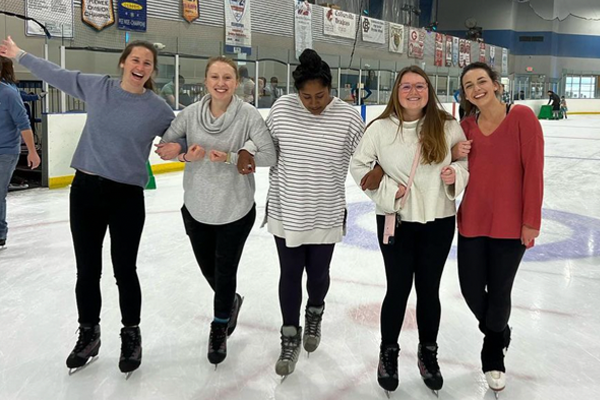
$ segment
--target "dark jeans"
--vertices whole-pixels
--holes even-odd
[[[306,267],[307,277],[308,305],[319,307],[324,304],[324,300],[330,285],[329,271],[335,245],[331,244],[307,245],[291,248],[286,246],[286,240],[275,236],[280,264],[279,298],[284,325],[299,326],[300,314],[302,299],[302,279],[304,270]]]
[[[511,310],[511,291],[519,265],[526,249],[521,243],[520,239],[497,239],[486,237],[469,238],[459,235],[458,244],[458,267],[461,291],[469,307],[479,321],[481,327],[496,332],[503,332],[508,323]]]
[[[115,276],[119,292],[119,298],[123,326],[138,325],[140,321],[141,305],[141,291],[136,269],[136,263],[140,240],[145,220],[145,210],[143,188],[136,186],[119,183],[97,176],[87,174],[77,171],[70,191],[70,224],[76,257],[77,271],[76,296],[80,324],[91,325],[99,323],[101,306],[100,280],[102,271],[102,250],[104,238],[108,227],[111,240],[111,257]]]
[[[377,221],[379,245],[383,256],[386,271],[387,289],[381,312],[381,326],[382,344],[389,345],[396,344],[399,337],[414,276],[417,299],[416,312],[420,343],[436,343],[439,329],[441,314],[441,307],[439,297],[439,290],[442,273],[451,247],[455,229],[455,216],[435,220],[425,224],[410,222],[403,222],[396,228],[394,244],[383,244],[384,216],[378,215]]]
[[[254,224],[256,216],[256,210],[254,205],[249,213],[240,219],[231,223],[220,225],[203,224],[195,220],[184,205],[181,210],[186,231],[189,237],[196,259],[204,276],[214,292],[214,314],[216,318],[226,319],[230,317],[236,291],[237,281],[237,271],[245,243]]]

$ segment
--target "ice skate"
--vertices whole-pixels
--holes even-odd
[[[282,326],[281,331],[281,352],[275,367],[275,370],[278,375],[282,377],[281,383],[287,378],[287,376],[294,372],[296,364],[299,358],[300,350],[300,346],[302,338],[302,327],[286,326]]]
[[[121,329],[121,352],[119,364],[119,368],[122,373],[126,374],[126,380],[128,380],[131,375],[141,364],[142,357],[141,334],[139,327],[125,327]]]
[[[96,360],[101,343],[100,338],[100,326],[98,325],[90,327],[79,326],[79,334],[77,342],[74,348],[66,360],[66,364],[69,369],[69,376],[81,370]]]
[[[227,328],[227,335],[229,338],[236,329],[239,313],[242,305],[245,298],[237,293],[235,295],[234,302],[231,313]]]
[[[384,345],[382,344],[380,348],[379,361],[377,372],[377,377],[378,383],[384,390],[388,398],[390,397],[390,393],[396,390],[399,384],[398,367],[398,356],[400,349],[397,344],[391,345]]]
[[[314,307],[307,304],[305,312],[305,328],[303,338],[303,346],[309,355],[317,349],[320,343],[321,335],[321,323],[324,311],[324,304],[320,307]]]
[[[214,321],[211,324],[208,349],[208,359],[210,363],[215,365],[215,371],[217,368],[218,364],[224,361],[227,355],[227,333],[228,323],[222,323]]]
[[[437,359],[438,346],[435,344],[419,344],[418,349],[418,366],[422,378],[427,387],[439,398],[439,391],[443,385],[443,377],[442,377]]]
[[[499,396],[499,392],[505,389],[505,377],[504,354],[510,342],[510,330],[508,327],[502,332],[498,332],[488,331],[485,337],[481,354],[482,364],[482,369],[485,375],[489,387],[494,393],[497,399]]]
[[[505,387],[505,373],[501,371],[489,371],[485,373],[485,377],[489,387],[494,393],[496,398],[499,398],[499,394]]]
[[[6,239],[0,239],[0,250],[2,250],[6,248]]]

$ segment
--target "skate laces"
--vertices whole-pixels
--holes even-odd
[[[423,363],[425,368],[429,373],[434,374],[440,369],[437,358],[437,353],[438,349],[437,346],[422,346],[420,354],[422,363]]]
[[[92,341],[94,334],[94,327],[79,327],[78,330],[79,335],[73,352],[78,353],[84,350],[85,347]]]
[[[307,307],[305,315],[306,318],[305,335],[319,337],[320,335],[320,330],[321,322],[324,310],[319,313],[312,311]]]
[[[399,347],[386,347],[381,349],[380,354],[380,362],[383,366],[386,374],[390,376],[397,374],[398,364],[398,359]]]
[[[300,346],[300,342],[297,334],[292,337],[283,335],[281,336],[282,346],[280,360],[292,360],[294,357],[294,353],[298,350]]]
[[[225,348],[225,341],[227,333],[227,323],[223,324],[212,322],[211,327],[209,340],[211,348],[215,351],[222,350]]]
[[[122,353],[124,358],[131,358],[136,349],[136,348],[140,346],[140,336],[137,329],[122,329],[120,334],[122,341],[121,353]]]

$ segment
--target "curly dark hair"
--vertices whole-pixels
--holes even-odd
[[[300,56],[300,63],[294,71],[293,73],[294,85],[297,90],[301,90],[306,82],[313,80],[319,80],[326,88],[331,88],[332,84],[332,77],[329,65],[321,59],[317,52],[311,49],[305,49]]]

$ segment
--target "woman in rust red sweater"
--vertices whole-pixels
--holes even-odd
[[[461,74],[461,96],[467,116],[461,124],[468,140],[457,145],[453,157],[462,157],[468,154],[470,177],[458,214],[458,265],[461,290],[469,307],[479,321],[479,328],[485,335],[481,355],[483,372],[491,389],[497,391],[504,389],[505,383],[504,353],[510,341],[510,330],[508,324],[511,308],[511,291],[518,268],[526,249],[531,248],[540,231],[543,190],[543,172],[544,146],[543,133],[539,122],[530,108],[520,105],[506,105],[500,101],[502,87],[499,83],[498,74],[485,64],[477,62],[466,67]]]

